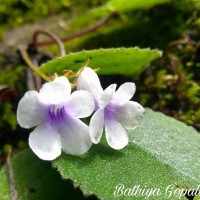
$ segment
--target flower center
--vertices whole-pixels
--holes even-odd
[[[113,117],[114,112],[116,108],[116,106],[114,104],[110,103],[104,108],[104,118],[107,120],[114,118]]]
[[[49,117],[52,122],[56,122],[63,121],[65,116],[66,115],[64,106],[56,105],[51,105],[51,106],[49,110],[49,114],[48,112]]]

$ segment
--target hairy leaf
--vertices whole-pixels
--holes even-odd
[[[74,180],[74,184],[78,186],[87,194],[95,193],[100,199],[112,199],[116,198],[114,194],[119,196],[119,199],[144,199],[146,195],[142,195],[135,190],[132,197],[127,197],[128,191],[123,195],[120,189],[118,194],[116,191],[117,185],[124,185],[125,188],[130,188],[139,187],[143,189],[152,189],[159,190],[160,193],[155,192],[155,196],[151,195],[150,199],[178,199],[182,191],[186,191],[186,189],[197,188],[200,180],[199,168],[200,162],[198,154],[200,150],[200,135],[192,128],[187,126],[181,122],[157,112],[147,109],[146,112],[145,117],[140,127],[129,132],[130,143],[126,148],[121,151],[112,150],[103,140],[100,145],[94,145],[90,151],[83,157],[75,157],[67,155],[63,155],[53,162],[54,167],[58,168],[63,178]]]
[[[94,50],[88,51],[84,51],[76,53],[71,53],[63,57],[57,58],[41,66],[41,70],[45,73],[49,73],[51,74],[55,72],[62,74],[63,70],[71,70],[78,71],[89,59],[90,61],[89,66],[93,68],[101,68],[98,72],[100,74],[104,74],[108,75],[112,74],[135,75],[139,75],[143,70],[145,65],[157,58],[161,56],[161,52],[157,50],[143,49],[136,47],[134,48],[127,48],[105,49]]]

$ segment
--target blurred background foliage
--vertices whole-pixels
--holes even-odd
[[[66,48],[67,52],[75,52],[84,49],[89,49],[119,47],[129,47],[138,46],[142,48],[151,47],[163,50],[163,57],[155,61],[147,66],[140,77],[131,77],[113,76],[108,78],[102,77],[104,87],[114,81],[120,83],[126,80],[131,80],[135,82],[137,86],[137,92],[134,100],[138,101],[143,105],[165,113],[185,122],[187,124],[193,126],[200,131],[200,87],[199,83],[200,77],[200,45],[199,41],[200,37],[200,0],[172,0],[162,4],[156,5],[147,9],[138,9],[122,13],[118,13],[99,29],[86,35],[64,43]],[[18,150],[22,149],[26,147],[29,130],[22,129],[17,125],[15,115],[18,102],[27,89],[26,67],[21,61],[17,51],[17,46],[21,44],[29,44],[35,30],[44,28],[61,37],[74,33],[92,25],[103,17],[100,15],[93,15],[93,9],[106,3],[106,0],[61,0],[57,1],[45,0],[35,0],[31,1],[27,0],[2,0],[0,6],[0,53],[0,151],[1,158],[0,163],[4,163],[6,155],[10,148]],[[53,55],[59,55],[56,45],[42,47],[40,51]],[[46,41],[47,38],[41,36],[40,41]]]

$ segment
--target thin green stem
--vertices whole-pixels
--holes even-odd
[[[20,49],[19,47],[19,50],[23,58],[26,63],[34,72],[45,80],[47,81],[51,81],[51,79],[45,74],[35,66],[34,66],[29,57],[26,50],[25,49],[21,47]]]

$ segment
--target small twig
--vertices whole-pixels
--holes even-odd
[[[7,164],[8,170],[9,182],[10,190],[11,200],[18,200],[18,194],[15,186],[13,172],[11,158],[12,150],[11,150],[8,155],[7,158]]]
[[[30,68],[28,68],[26,69],[27,81],[27,86],[28,90],[34,90],[35,88],[34,80],[33,75],[33,74]]]
[[[23,58],[26,63],[34,72],[40,76],[45,80],[47,81],[51,81],[50,78],[41,71],[35,66],[34,66],[29,57],[26,50],[24,48],[20,47],[19,50]]]
[[[169,47],[176,45],[181,45],[179,44],[186,45],[188,44],[189,45],[193,45],[196,44],[192,41],[189,41],[184,39],[179,39],[181,40],[176,40],[169,43]]]
[[[34,77],[35,82],[35,86],[38,91],[40,90],[42,86],[42,82],[41,77],[37,76]],[[32,61],[34,65],[34,66],[38,67],[38,63],[36,59],[33,59]]]
[[[60,39],[60,40],[65,41],[67,41],[86,34],[92,32],[96,30],[100,27],[108,22],[112,16],[113,16],[117,13],[112,12],[114,13],[112,13],[108,16],[102,19],[101,19],[95,24],[90,27],[89,27],[78,32],[71,35],[66,36]],[[31,44],[34,46],[38,46],[37,47],[41,46],[45,46],[52,45],[56,42],[54,41],[53,41],[38,42],[38,43],[35,41]]]
[[[48,36],[52,39],[54,40],[51,42],[56,43],[57,43],[61,53],[61,56],[65,56],[66,54],[64,46],[60,38],[59,38],[54,34],[48,31],[44,30],[38,30],[34,33],[33,38],[33,43],[31,45],[35,46],[39,46],[34,44],[38,44],[37,41],[37,39],[38,35],[43,34]]]

